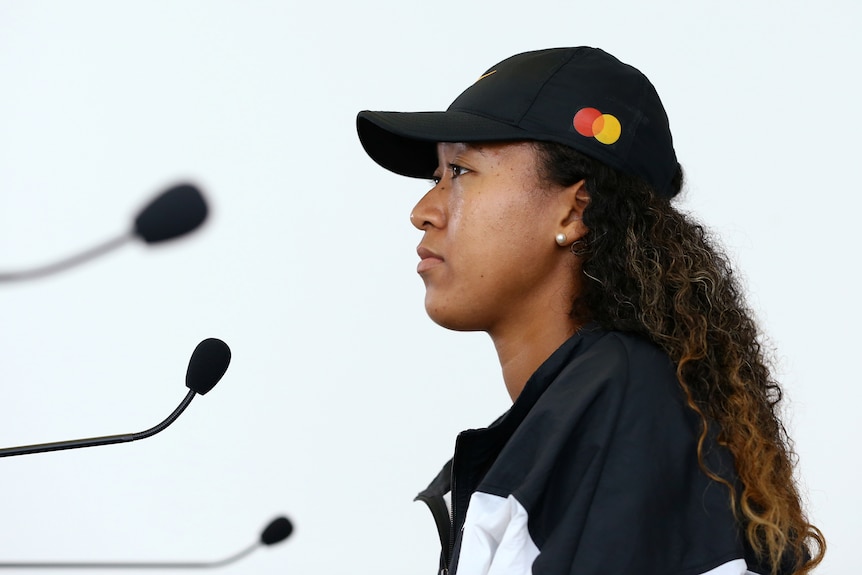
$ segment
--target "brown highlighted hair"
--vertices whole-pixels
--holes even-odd
[[[639,178],[620,173],[568,147],[553,143],[535,142],[541,178],[554,185],[569,186],[583,180],[591,199],[582,219],[589,232],[573,249],[581,257],[582,292],[573,303],[572,316],[580,322],[594,321],[606,328],[643,334],[665,350],[677,366],[677,376],[691,408],[700,415],[703,425],[698,446],[699,462],[705,473],[729,488],[731,504],[745,530],[750,547],[777,570],[789,562],[795,575],[806,575],[824,558],[825,540],[819,529],[807,521],[792,473],[796,457],[780,416],[781,387],[772,377],[757,328],[727,258],[713,246],[705,228],[675,208]],[[708,469],[704,463],[703,450],[709,427],[718,429],[718,441],[732,451],[739,481],[737,487]],[[673,185],[677,191],[683,186],[681,168]]]

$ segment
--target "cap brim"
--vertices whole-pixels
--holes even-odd
[[[483,142],[517,140],[526,137],[522,129],[477,115],[457,111],[435,112],[387,112],[363,111],[357,115],[357,131],[364,149],[373,160],[386,169],[404,176],[431,179],[438,165],[436,146],[437,142]]]

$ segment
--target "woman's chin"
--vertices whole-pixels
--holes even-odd
[[[425,309],[430,319],[442,327],[456,331],[481,331],[484,329],[480,324],[475,315],[463,310],[452,309],[451,307],[435,305],[426,297]]]

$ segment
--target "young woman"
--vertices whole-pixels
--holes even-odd
[[[776,408],[782,393],[769,372],[754,323],[724,256],[712,246],[704,229],[672,206],[683,182],[665,112],[654,88],[643,74],[600,50],[581,47],[530,52],[510,57],[488,70],[444,112],[407,113],[363,111],[356,122],[365,151],[380,165],[402,175],[433,179],[435,185],[418,203],[409,219],[423,233],[418,271],[426,286],[425,307],[432,320],[452,330],[486,330],[496,347],[513,407],[489,428],[465,431],[458,436],[454,457],[420,496],[433,511],[441,537],[441,573],[465,575],[611,575],[679,575],[806,574],[821,560],[826,545],[820,532],[806,520],[793,479],[793,454]]]

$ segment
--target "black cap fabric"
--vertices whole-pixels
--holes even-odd
[[[410,177],[431,178],[437,167],[436,143],[441,142],[486,142],[516,140],[538,140],[565,144],[618,170],[641,177],[662,195],[669,197],[674,194],[671,183],[678,170],[668,119],[655,88],[641,72],[599,49],[586,47],[548,49],[515,55],[488,69],[443,112],[389,112],[361,111],[357,118],[357,130],[363,146],[372,159],[388,170]]]

